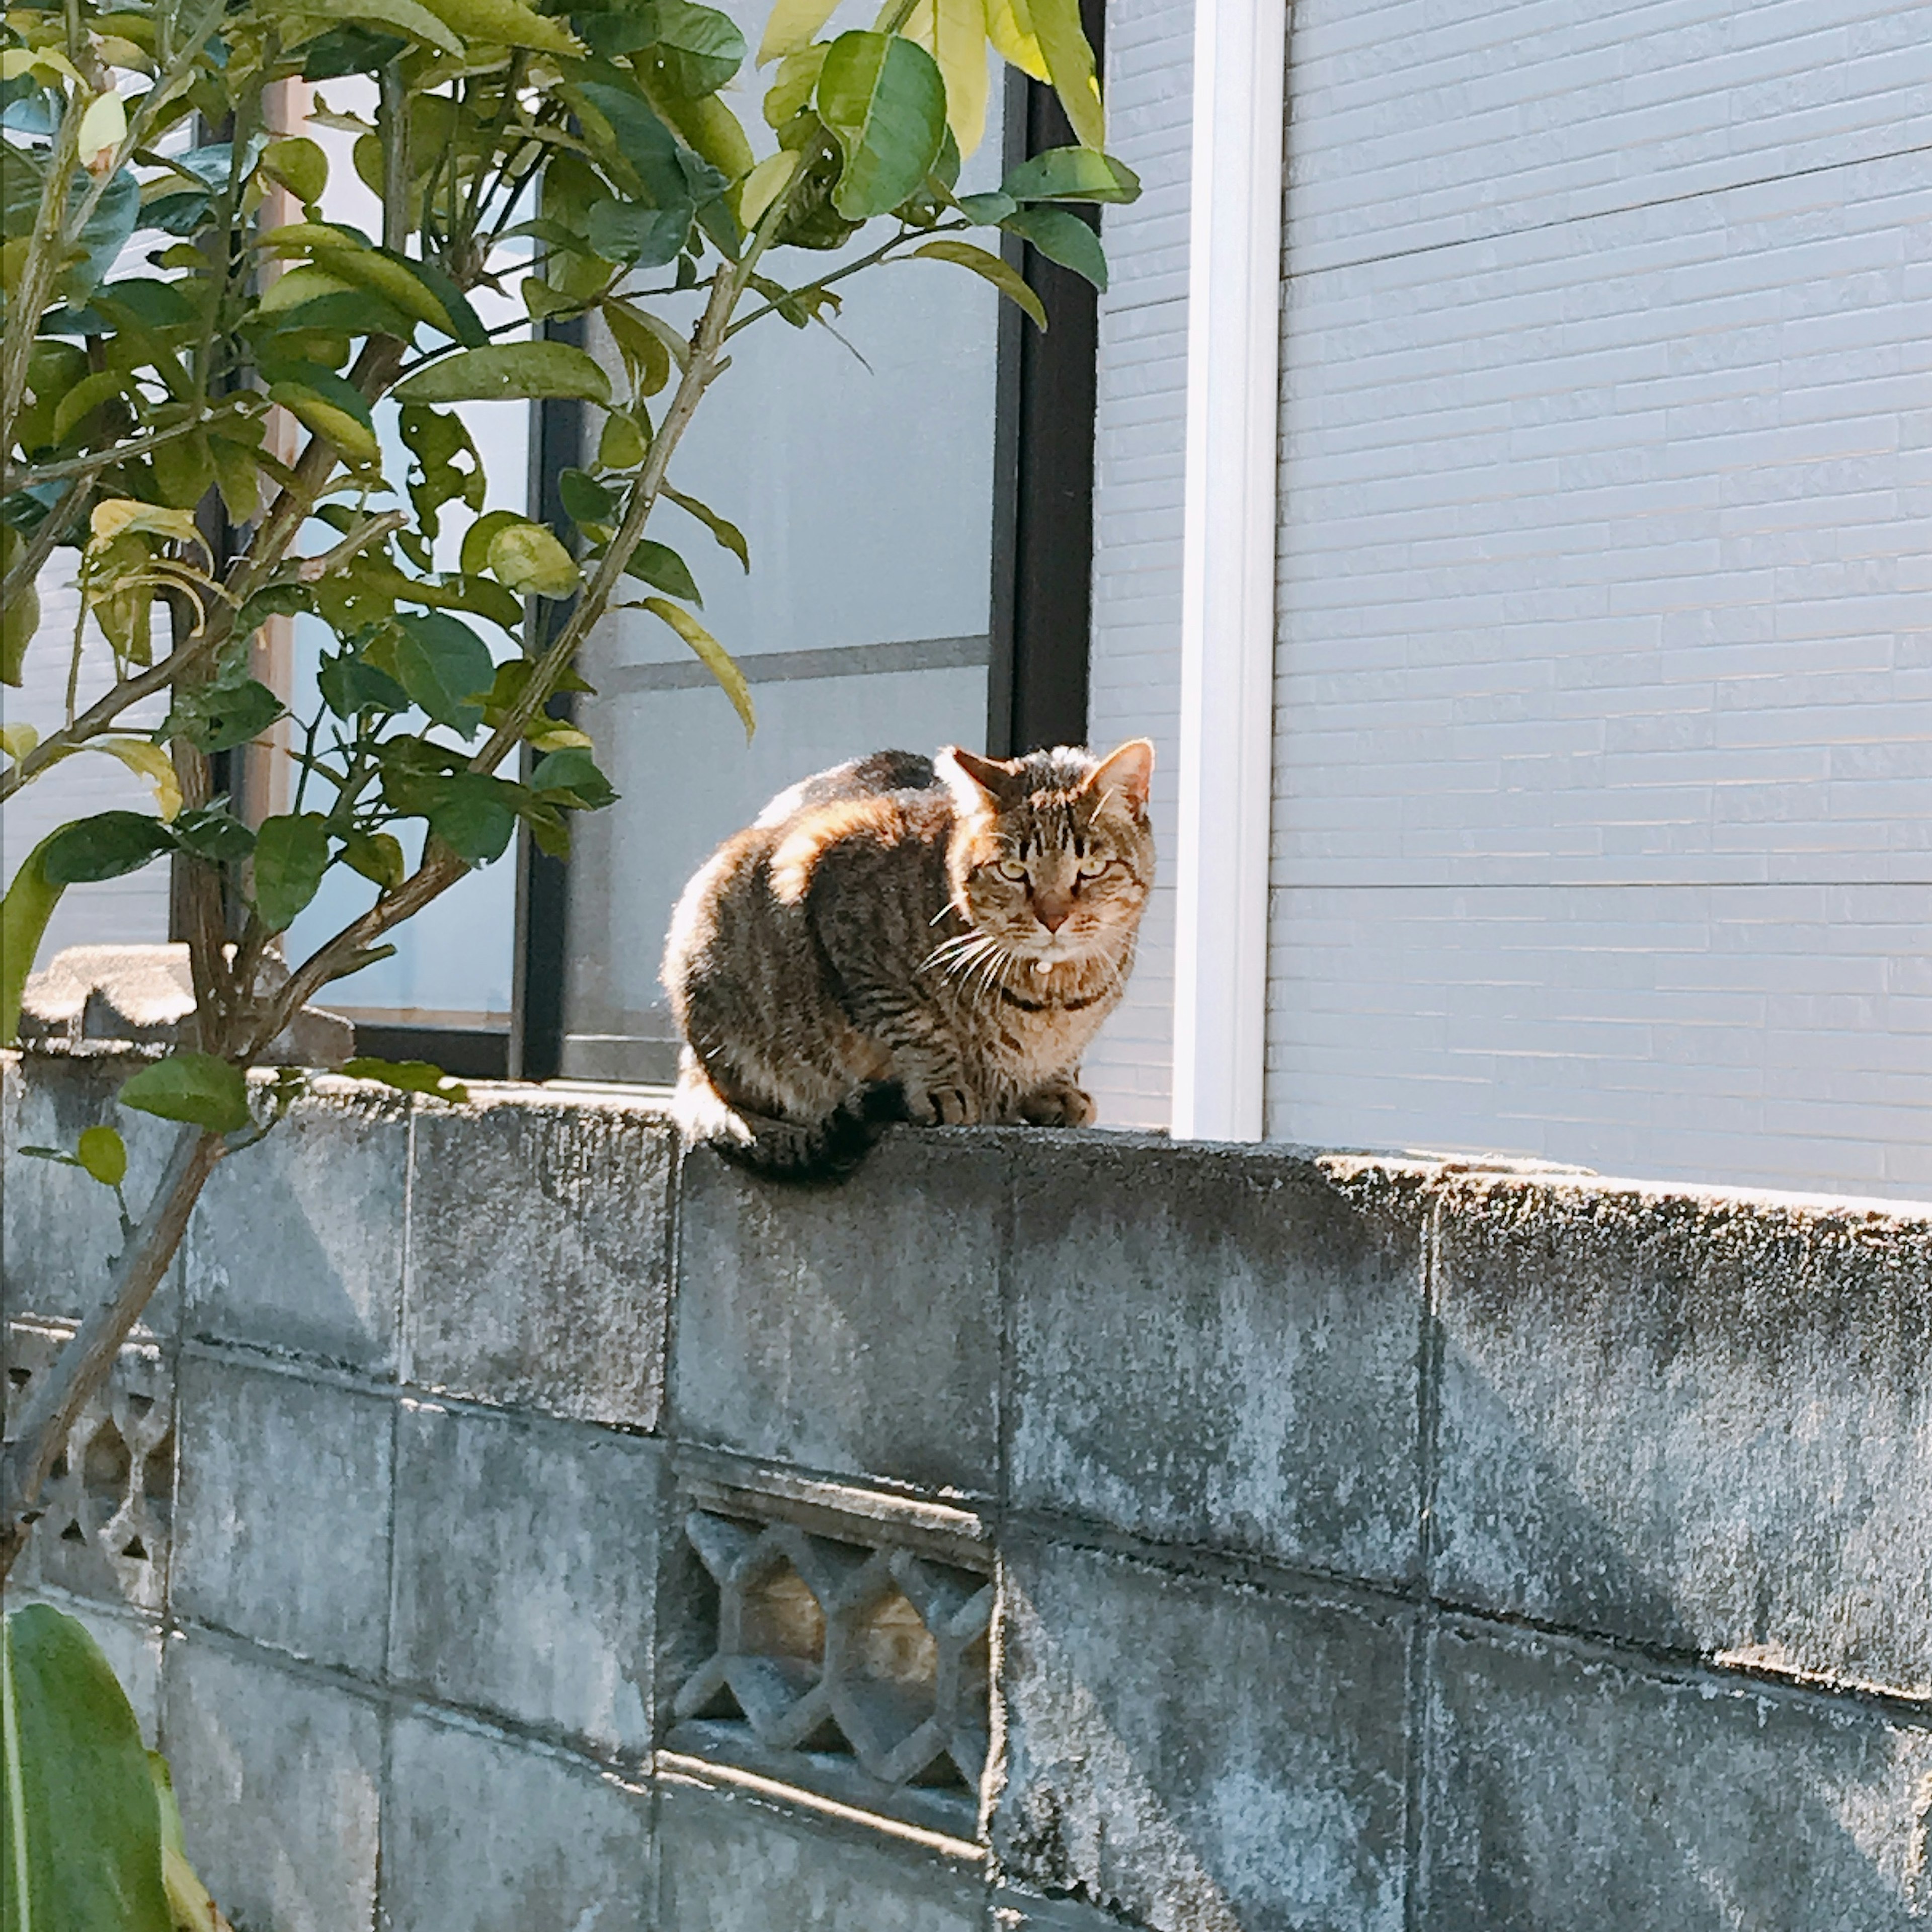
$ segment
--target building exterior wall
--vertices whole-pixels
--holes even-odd
[[[1794,8],[1340,5],[1311,0],[1295,16],[1286,298],[1269,1119],[1272,1132],[1328,1143],[1501,1147],[1620,1171],[1904,1194],[1932,1192],[1932,634],[1924,517],[1932,474],[1932,350],[1925,338],[1932,168],[1922,142],[1932,82],[1924,10],[1844,0]]]
[[[218,1172],[107,1395],[84,1413],[14,1586],[80,1615],[98,1634],[172,1766],[191,1855],[235,1922],[258,1932],[1446,1932],[1532,1925],[1542,1932],[1908,1932],[1932,1911],[1932,1577],[1923,1559],[1932,1455],[1932,1222],[1922,1213],[1406,1162],[1018,1130],[898,1130],[838,1188],[762,1183],[676,1145],[662,1112],[614,1096],[496,1088],[455,1109],[336,1081]],[[126,1063],[31,1056],[6,1068],[5,1388],[20,1400],[92,1298],[115,1240],[112,1197],[72,1171],[13,1154],[106,1116]],[[123,1112],[140,1200],[174,1130]]]
[[[1139,202],[1104,212],[1111,287],[1100,297],[1089,737],[1097,746],[1147,735],[1157,746],[1151,810],[1158,843],[1169,865],[1175,837],[1179,696],[1182,500],[1187,324],[1188,195],[1192,88],[1192,0],[1111,0],[1107,22],[1106,75],[1109,146],[1139,173],[1144,189]],[[1171,868],[1159,883],[1145,919],[1137,965],[1126,997],[1084,1063],[1084,1076],[1108,1125],[1163,1126],[1167,1124],[1174,971],[1174,891]]]
[[[1932,1190],[1932,585],[1924,560],[1932,356],[1924,337],[1932,174],[1922,136],[1932,86],[1924,9],[1846,0],[1796,8],[1547,4],[1512,10],[1304,0],[1291,21],[1268,1090],[1270,1134],[1328,1145],[1489,1147],[1627,1172],[1910,1196]],[[1142,333],[1104,332],[1095,718],[1168,716],[1177,686],[1180,364],[1148,397]],[[1099,1090],[1116,1119],[1157,1118],[1165,1098],[1168,945],[1156,920],[1148,964],[1103,1048]],[[1151,209],[1122,211],[1110,233],[1124,290],[1164,229]],[[1130,568],[1136,531],[1172,532],[1172,576]],[[1162,20],[1169,68],[1185,71],[1186,22]]]

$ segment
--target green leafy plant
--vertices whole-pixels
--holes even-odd
[[[165,860],[175,866],[194,977],[194,1042],[134,1074],[120,1099],[182,1130],[92,1314],[29,1401],[0,1467],[0,1576],[19,1549],[58,1444],[160,1276],[212,1168],[272,1128],[301,1088],[300,1076],[249,1078],[302,1004],[387,952],[385,936],[524,832],[546,851],[565,849],[572,818],[613,799],[588,736],[553,712],[584,638],[614,608],[651,614],[694,650],[752,730],[750,692],[700,616],[697,569],[676,545],[694,535],[748,568],[748,546],[728,517],[672,484],[681,438],[744,329],[829,322],[848,279],[904,262],[964,268],[1046,322],[1036,294],[998,250],[1002,232],[1103,283],[1100,241],[1072,206],[1132,199],[1133,176],[1104,152],[1100,94],[1074,0],[887,0],[871,28],[825,35],[832,0],[776,0],[755,58],[768,74],[760,124],[748,129],[723,98],[748,50],[726,15],[686,0],[26,0],[0,31],[4,152],[0,501],[8,682],[20,681],[27,652],[62,647],[38,632],[38,588],[56,562],[73,568],[83,614],[66,646],[67,716],[44,736],[10,727],[2,796],[70,756],[105,752],[153,782],[154,812],[106,811],[61,826],[22,865],[0,910],[0,1021],[12,1038],[26,974],[61,892]],[[462,410],[476,400],[578,400],[594,419],[594,457],[560,478],[560,529],[496,503]],[[1032,158],[989,194],[958,194],[960,160],[984,130],[991,50],[1057,89],[1079,143]],[[326,638],[308,716],[254,674],[256,634],[301,613]],[[350,136],[350,165],[380,211],[368,232],[332,214],[330,154],[303,129],[298,84],[317,91],[309,122]],[[280,962],[288,932],[332,875],[363,881],[367,908],[302,958]],[[218,787],[221,761],[244,750],[284,762],[287,808],[250,819]],[[351,1070],[449,1102],[461,1092],[433,1068],[362,1060]],[[117,1189],[125,1160],[102,1130],[71,1158]],[[556,330],[592,317],[616,346],[608,368]],[[452,565],[441,521],[454,506],[471,515]],[[82,709],[76,696],[88,653],[106,688]],[[128,722],[152,699],[167,707],[152,733]]]
[[[180,1820],[165,1760],[144,1748],[134,1715],[106,1659],[82,1624],[45,1606],[29,1605],[0,1619],[0,1927],[5,1932],[80,1932],[80,1928],[122,1932],[223,1932],[226,1924],[186,1858]]]

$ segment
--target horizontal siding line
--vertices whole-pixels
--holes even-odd
[[[1622,215],[1688,202],[1913,157],[1932,154],[1932,143],[1920,143],[1887,151],[1738,181],[1520,225],[1351,258],[1300,270],[1286,260],[1292,245],[1285,246],[1282,281],[1284,288],[1293,282],[1355,268],[1565,228]]]

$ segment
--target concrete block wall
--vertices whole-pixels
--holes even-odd
[[[1432,1162],[1011,1130],[896,1132],[843,1187],[782,1190],[679,1150],[659,1114],[611,1096],[505,1088],[454,1112],[331,1082],[277,1136],[223,1169],[116,1388],[146,1474],[119,1471],[97,1430],[19,1580],[99,1629],[176,1772],[196,1857],[244,1932],[470,1932],[536,1925],[680,1932],[1144,1928],[1150,1932],[1903,1932],[1932,1918],[1932,1221],[1910,1213]],[[110,1067],[35,1060],[8,1077],[4,1288],[15,1367],[30,1375],[98,1276],[104,1206],[17,1148],[70,1132],[109,1105]],[[152,1492],[140,1558],[125,1549],[130,1518],[88,1503],[101,1485]],[[976,1784],[947,1770],[949,1747],[988,1753]]]

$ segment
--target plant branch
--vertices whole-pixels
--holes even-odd
[[[106,1379],[117,1354],[177,1251],[195,1202],[225,1148],[220,1136],[189,1126],[178,1134],[146,1214],[115,1267],[107,1297],[82,1323],[23,1408],[14,1438],[0,1453],[0,1580],[4,1580],[23,1546],[47,1477],[82,1410]]]

